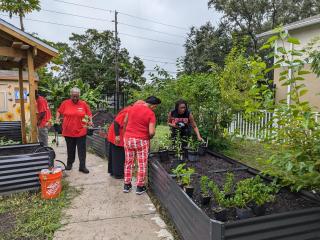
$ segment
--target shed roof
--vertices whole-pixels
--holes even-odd
[[[39,68],[47,63],[54,57],[58,56],[58,50],[50,46],[44,42],[25,32],[13,25],[0,18],[0,47],[12,48],[12,52],[20,50],[26,50],[28,46],[36,49],[36,53],[34,57],[34,62],[35,68]],[[16,59],[11,56],[0,56],[0,69],[9,69],[17,67],[21,59]]]
[[[303,19],[302,20],[291,23],[284,26],[283,25],[283,29],[288,31],[293,30],[294,30],[310,26],[318,24],[320,25],[320,14],[307,18]],[[269,36],[275,34],[274,31],[275,30],[270,30],[263,33],[257,35],[258,38]]]

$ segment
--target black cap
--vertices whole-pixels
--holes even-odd
[[[156,105],[161,104],[161,100],[158,98],[154,96],[150,96],[144,101],[147,103],[152,105]]]

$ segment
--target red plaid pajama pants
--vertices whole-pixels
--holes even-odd
[[[146,173],[147,169],[147,165],[149,149],[149,140],[145,140],[136,138],[127,138],[129,139],[124,139],[125,159],[124,176],[124,180],[125,184],[130,184],[132,179],[132,169],[134,162],[135,158],[136,159],[138,164],[137,181],[137,186],[144,186],[145,184]]]

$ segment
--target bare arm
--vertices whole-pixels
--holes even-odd
[[[172,117],[171,112],[169,112],[168,117],[167,123],[170,127],[177,128],[177,126],[173,123],[172,122]]]
[[[60,117],[61,115],[59,111],[57,111],[56,114],[56,123],[60,123]]]
[[[199,130],[192,114],[190,113],[189,119],[192,127],[193,127],[194,131],[196,134],[199,141],[203,141],[203,140],[200,134]]]
[[[155,123],[149,123],[149,135],[151,140],[154,136],[156,131],[155,128]]]

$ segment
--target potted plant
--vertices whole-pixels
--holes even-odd
[[[199,154],[198,152],[199,142],[194,140],[191,136],[188,140],[188,147],[186,149],[187,155],[187,159],[192,162],[195,162],[199,160]]]
[[[194,188],[191,184],[191,175],[195,173],[195,169],[193,168],[188,168],[183,171],[182,180],[182,184],[184,185],[184,189],[187,195],[191,198],[193,197]]]
[[[169,150],[171,142],[170,143],[169,136],[166,135],[165,137],[159,140],[159,150],[158,150],[160,161],[163,162],[169,160]]]
[[[182,187],[183,187],[182,179],[182,175],[185,173],[185,169],[184,168],[186,164],[184,163],[180,164],[176,167],[176,168],[172,170],[172,172],[174,175],[174,176],[177,180],[179,186]]]
[[[232,200],[233,202],[233,204],[236,209],[236,214],[238,219],[246,219],[252,216],[252,211],[248,206],[248,201],[245,195],[243,194],[238,194],[236,193]]]
[[[234,174],[229,172],[226,174],[226,178],[225,183],[223,187],[223,191],[226,199],[227,198],[229,199],[232,198],[234,195]]]
[[[199,156],[205,156],[206,153],[208,148],[208,138],[207,141],[200,144],[198,148],[198,152]]]
[[[210,202],[211,196],[210,198],[208,185],[209,179],[207,176],[201,176],[200,182],[201,192],[201,204],[204,205],[208,205]]]
[[[227,208],[230,208],[232,205],[232,199],[228,198],[226,198],[224,191],[221,191],[216,183],[212,181],[209,181],[208,186],[211,190],[213,195],[214,200],[217,205],[213,210],[215,219],[216,219],[223,222],[227,221]]]

